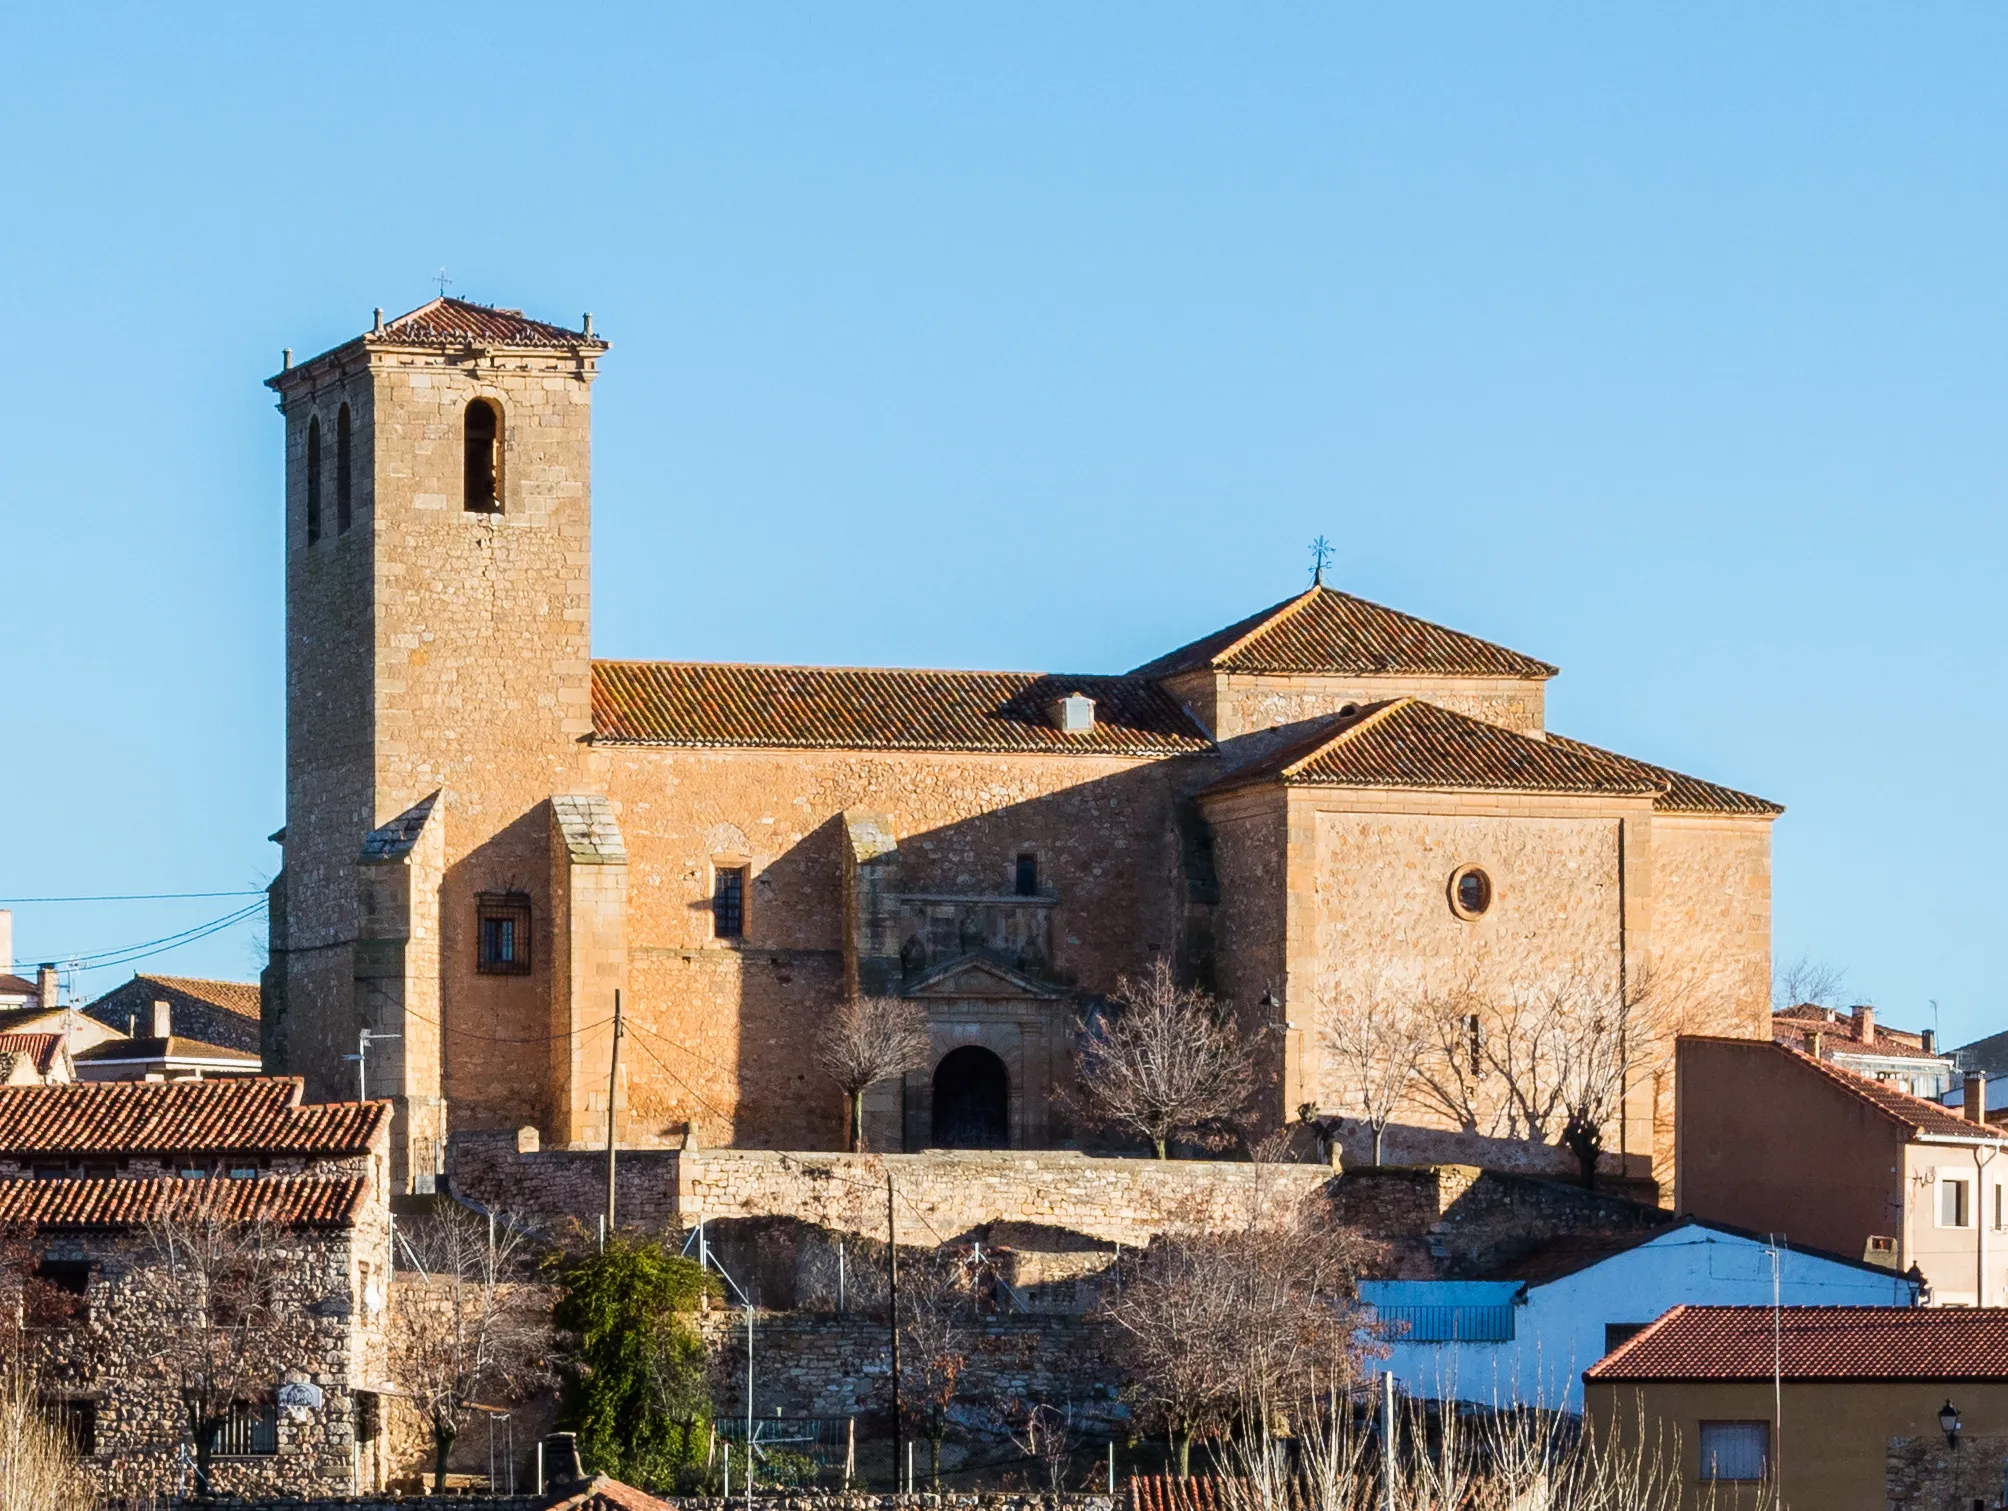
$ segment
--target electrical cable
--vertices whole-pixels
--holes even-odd
[[[118,894],[0,898],[0,906],[39,904],[72,904],[76,903],[203,899],[265,895],[265,888],[243,890],[141,894]]]
[[[261,895],[260,900],[228,914],[167,936],[126,946],[91,953],[58,953],[53,957],[75,970],[95,970],[128,963],[172,950],[248,920],[264,909],[266,904]]]

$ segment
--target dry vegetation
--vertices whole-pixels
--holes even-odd
[[[1250,1054],[1229,1007],[1197,989],[1179,986],[1168,962],[1160,959],[1143,978],[1119,978],[1109,1010],[1081,1027],[1076,1066],[1081,1093],[1075,1104],[1088,1123],[1146,1139],[1159,1159],[1168,1158],[1168,1142],[1176,1136],[1221,1144],[1229,1140],[1255,1086]]]

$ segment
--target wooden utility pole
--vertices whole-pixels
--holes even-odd
[[[894,1467],[897,1482],[904,1445],[899,1330],[896,1222],[894,1203],[894,1188],[892,1170],[887,1168],[888,1259],[891,1382],[895,1440]]]
[[[605,1231],[609,1237],[615,1232],[616,1200],[616,1111],[619,1047],[623,1031],[621,993],[617,988],[614,994],[614,1014],[609,1079],[609,1100],[607,1122],[607,1177]]]

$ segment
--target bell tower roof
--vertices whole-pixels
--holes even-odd
[[[569,353],[589,359],[605,352],[610,344],[592,332],[590,315],[586,315],[579,330],[530,319],[522,311],[441,296],[387,322],[379,311],[376,325],[369,331],[316,356],[290,366],[267,381],[267,386],[282,390],[297,378],[336,358],[346,359],[370,350],[421,351],[442,353],[499,352]]]

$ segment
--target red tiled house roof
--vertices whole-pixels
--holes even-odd
[[[0,973],[0,995],[11,996],[38,996],[39,990],[37,983],[11,973]]]
[[[1115,677],[921,670],[762,666],[668,662],[595,661],[591,672],[595,741],[669,746],[1001,751],[1156,756],[1206,750],[1211,745],[1170,695],[1150,683]],[[1055,724],[1047,706],[1073,691],[1095,699],[1094,724],[1088,731],[1068,735]]]
[[[1189,1477],[1166,1475],[1132,1475],[1128,1484],[1129,1511],[1227,1511],[1249,1498],[1238,1491],[1245,1490],[1215,1476],[1195,1475]]]
[[[1558,674],[1557,667],[1488,641],[1319,585],[1137,668],[1131,676],[1160,679],[1203,667],[1225,672],[1376,675],[1409,674],[1504,677],[1542,681]]]
[[[58,1033],[0,1033],[0,1054],[16,1054],[28,1057],[33,1064],[37,1073],[44,1076],[48,1075],[63,1044],[64,1036]]]
[[[1777,1318],[1782,1378],[1800,1381],[2008,1381],[2008,1308],[1782,1307]],[[1771,1307],[1682,1306],[1675,1308],[1584,1372],[1588,1381],[1769,1380],[1773,1374],[1774,1322]]]
[[[339,1157],[367,1154],[385,1123],[387,1104],[379,1102],[301,1105],[302,1083],[294,1077],[205,1081],[82,1083],[58,1086],[0,1087],[0,1157],[111,1154],[219,1154],[246,1152],[279,1155]]]
[[[1829,1053],[1851,1053],[1881,1057],[1938,1060],[1948,1058],[1924,1047],[1920,1034],[1890,1029],[1878,1023],[1872,1025],[1873,1040],[1865,1044],[1856,1036],[1858,1020],[1808,1002],[1774,1012],[1772,1021],[1774,1038],[1800,1049],[1815,1030],[1824,1034]]]
[[[1204,790],[1213,793],[1278,782],[1288,786],[1504,790],[1539,793],[1656,796],[1663,790],[1658,782],[1598,756],[1561,748],[1409,696],[1370,704],[1319,722],[1310,732]]]
[[[541,1511],[670,1511],[667,1503],[604,1475],[597,1475],[582,1486],[567,1486],[557,1491],[545,1503]]]
[[[253,1179],[108,1178],[0,1180],[0,1223],[32,1223],[44,1228],[98,1228],[137,1225],[169,1215],[199,1216],[224,1221],[262,1221],[294,1226],[345,1226],[354,1222],[362,1207],[367,1182],[361,1177],[278,1176]]]

